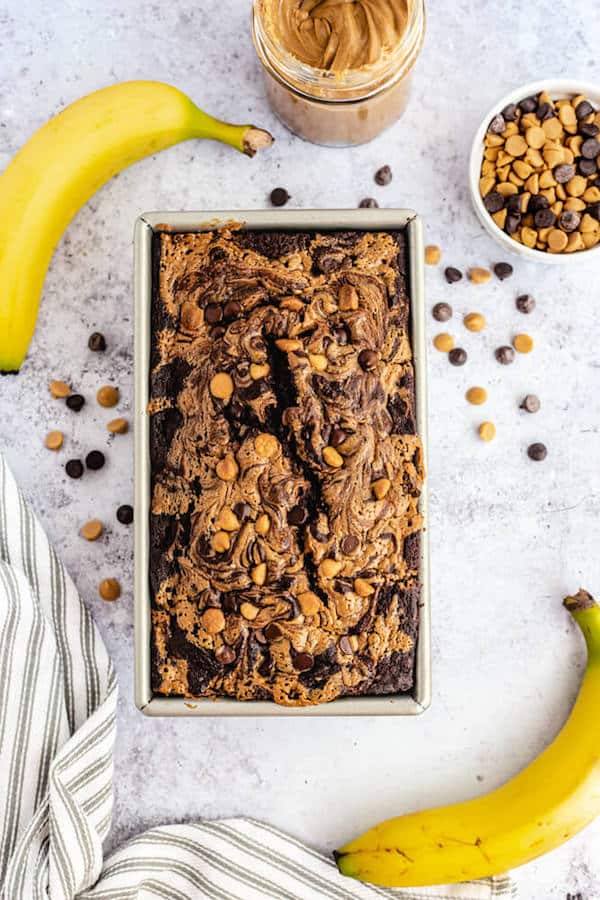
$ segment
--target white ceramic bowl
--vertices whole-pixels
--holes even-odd
[[[600,110],[600,86],[585,82],[557,78],[540,80],[522,86],[503,97],[491,108],[483,119],[475,135],[472,146],[469,164],[469,180],[471,197],[476,214],[486,231],[500,244],[506,249],[531,261],[555,265],[572,265],[585,261],[597,261],[600,257],[600,243],[590,249],[567,254],[555,254],[526,247],[514,240],[498,227],[485,208],[479,190],[480,173],[484,147],[483,141],[490,121],[510,103],[517,103],[527,97],[546,91],[553,100],[581,94],[585,96]]]

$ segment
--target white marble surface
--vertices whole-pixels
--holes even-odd
[[[121,682],[113,845],[147,825],[193,817],[247,814],[265,818],[326,849],[385,816],[437,802],[459,799],[496,786],[538,753],[559,728],[575,695],[582,664],[582,643],[559,604],[564,593],[583,584],[600,593],[598,526],[600,511],[600,361],[597,338],[599,272],[588,263],[562,272],[513,260],[516,275],[504,284],[446,286],[440,270],[427,271],[428,303],[446,298],[456,309],[451,329],[471,354],[466,368],[452,369],[441,354],[430,351],[431,460],[430,465],[434,675],[432,709],[415,720],[148,720],[135,710],[132,699],[132,532],[114,520],[115,507],[132,499],[133,435],[108,440],[102,424],[110,417],[92,401],[99,384],[118,383],[124,398],[118,412],[128,415],[132,401],[132,224],[139,211],[151,208],[255,208],[265,206],[271,187],[285,185],[298,207],[354,206],[366,194],[386,205],[412,206],[425,217],[427,238],[443,247],[445,264],[486,266],[499,258],[497,249],[476,222],[467,197],[466,166],[470,138],[482,114],[495,99],[520,83],[552,74],[599,81],[600,20],[586,3],[431,0],[427,40],[417,71],[413,101],[403,121],[369,146],[333,151],[308,145],[286,133],[268,110],[249,34],[247,0],[185,0],[164,4],[131,0],[60,0],[56,3],[3,1],[0,8],[0,166],[51,113],[90,90],[124,79],[150,77],[173,81],[214,113],[235,120],[253,120],[272,129],[278,139],[272,150],[253,162],[215,144],[186,144],[138,164],[105,187],[78,215],[58,248],[47,280],[37,335],[20,376],[0,380],[0,431],[9,461],[92,610],[118,666]],[[559,850],[517,873],[523,899],[551,900],[579,890],[587,900],[600,898],[600,822]],[[484,446],[473,432],[483,413],[466,405],[463,391],[471,384],[487,384],[491,399],[483,412],[499,426],[497,441]],[[505,369],[494,363],[493,348],[525,328],[536,337],[536,351]],[[62,463],[96,446],[108,452],[106,469],[75,482],[65,477]],[[83,392],[90,402],[77,416],[49,397],[47,383],[63,377]],[[96,583],[107,574],[120,576],[126,589],[120,602],[106,605],[97,597]],[[87,545],[76,532],[93,515],[109,524],[104,539]],[[460,316],[471,309],[485,312],[490,328],[481,336],[465,332]],[[524,290],[536,294],[539,309],[528,319],[515,312],[514,296]],[[66,447],[57,457],[43,448],[43,437],[51,427],[66,431]],[[95,327],[106,333],[110,348],[105,355],[88,353],[85,341]],[[527,390],[541,394],[542,410],[534,417],[518,411],[518,401]],[[524,449],[534,439],[548,443],[549,457],[542,465],[529,462]],[[374,186],[371,173],[384,162],[393,166],[394,181],[387,189]]]

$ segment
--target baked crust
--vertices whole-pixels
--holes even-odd
[[[322,233],[246,232],[232,228],[196,234],[160,234],[155,238],[150,381],[152,504],[150,515],[153,691],[165,695],[271,700],[284,705],[311,705],[341,696],[406,692],[413,687],[419,589],[419,497],[424,475],[421,444],[415,428],[414,374],[409,336],[404,234],[400,232],[346,232]]]

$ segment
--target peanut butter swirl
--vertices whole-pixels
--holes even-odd
[[[156,247],[158,274],[152,311],[151,450],[153,476],[150,577],[153,600],[153,690],[191,697],[228,696],[243,700],[270,699],[285,705],[312,705],[344,695],[407,691],[412,687],[417,614],[420,516],[417,505],[424,475],[420,440],[415,433],[413,368],[407,325],[403,233],[290,234],[223,230],[197,234],[161,234]]]
[[[290,53],[302,62],[311,66],[339,73],[349,69],[356,69],[374,64],[398,45],[407,27],[408,15],[408,0],[263,0],[263,14],[273,37]]]

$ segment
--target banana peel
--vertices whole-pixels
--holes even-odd
[[[588,592],[582,589],[578,593],[565,599],[564,604],[581,629],[587,645],[587,665],[576,703],[564,727],[549,747],[517,776],[496,790],[475,799],[394,818],[379,824],[334,853],[341,874],[385,887],[413,887],[451,883],[496,875],[521,865],[554,849],[591,823],[600,813],[600,608]]]
[[[104,88],[73,103],[40,128],[11,161],[0,177],[0,373],[18,372],[34,332],[40,298],[48,266],[58,240],[77,211],[105,182],[132,163],[182,141],[194,138],[207,138],[221,141],[250,156],[272,143],[273,137],[267,132],[249,125],[233,125],[216,119],[201,110],[183,93],[171,85],[150,81],[131,81]]]

